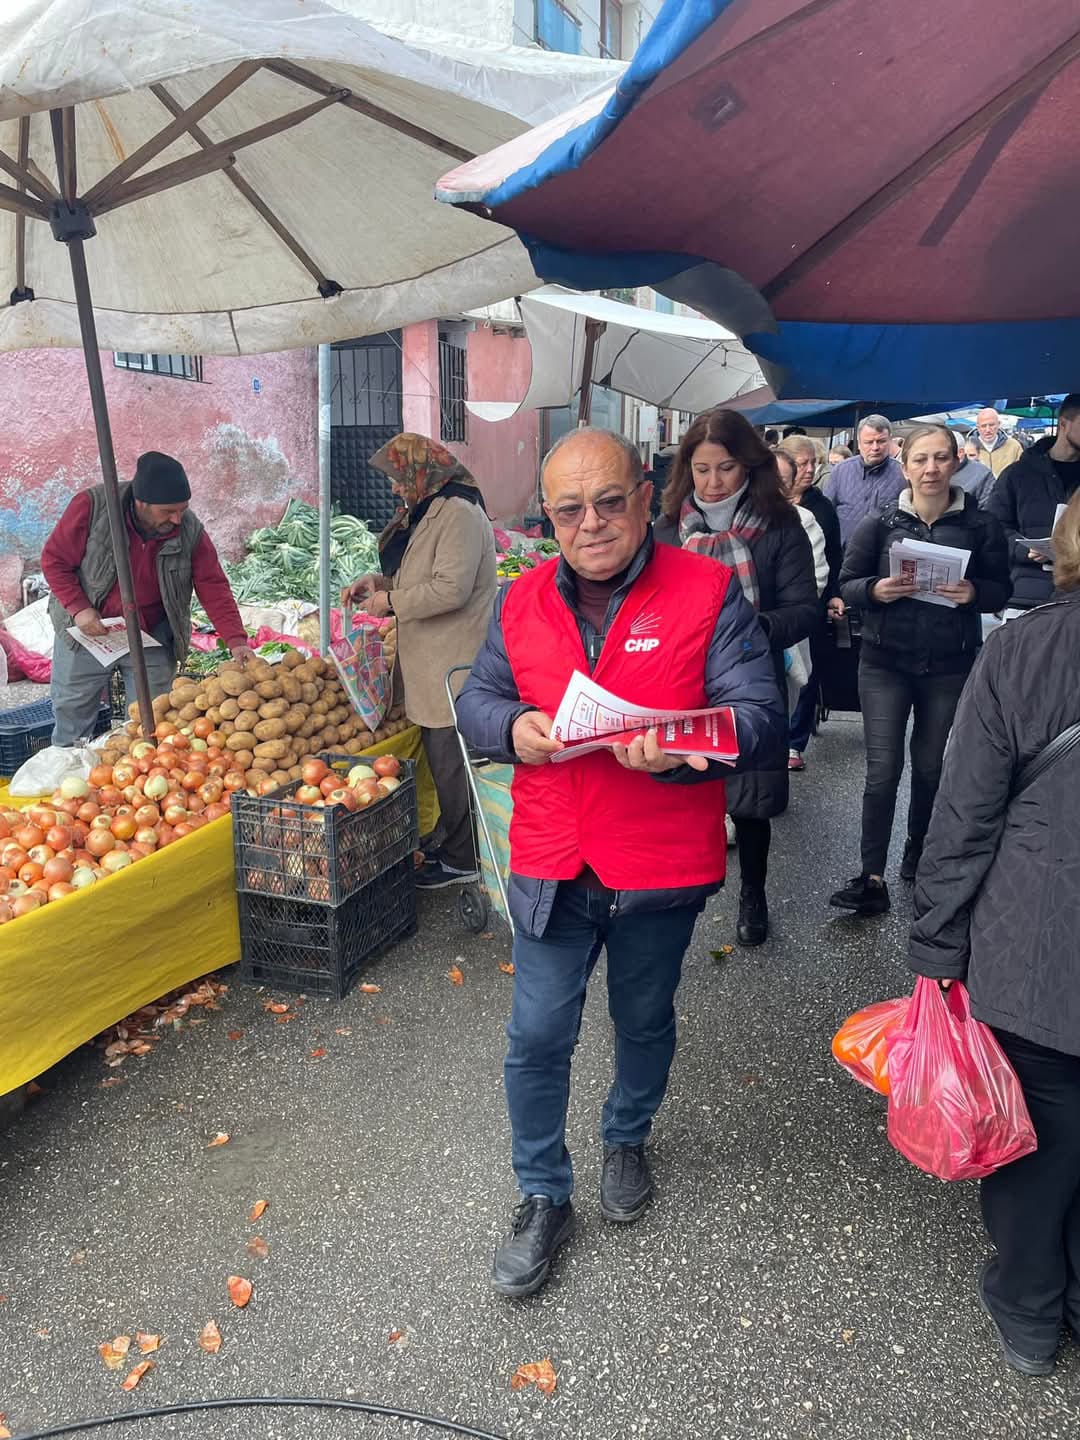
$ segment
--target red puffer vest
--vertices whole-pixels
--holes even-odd
[[[557,764],[516,767],[512,788],[511,869],[519,875],[542,880],[570,880],[590,865],[604,885],[615,890],[665,889],[717,884],[726,872],[723,782],[690,785],[662,784],[649,774],[625,771],[607,750]],[[605,640],[592,678],[620,698],[658,711],[701,708],[708,704],[704,683],[706,656],[732,572],[714,560],[659,545],[627,595]],[[576,619],[556,587],[557,560],[515,580],[503,605],[503,639],[522,701],[554,717],[573,671],[589,669]]]

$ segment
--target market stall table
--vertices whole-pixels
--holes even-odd
[[[0,928],[0,1096],[25,1084],[78,1047],[145,1004],[205,974],[239,959],[240,949],[231,818],[225,816],[123,872]],[[421,835],[431,832],[438,819],[438,804],[418,727],[412,727],[360,753],[366,758],[388,753],[417,761],[417,795]],[[6,781],[0,781],[0,804],[31,804],[29,798],[9,798]]]

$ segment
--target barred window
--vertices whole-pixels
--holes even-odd
[[[203,362],[201,356],[193,355],[148,353],[144,352],[114,352],[115,367],[197,381],[203,381]]]
[[[445,442],[467,442],[467,368],[465,345],[440,335],[439,350],[440,439]]]

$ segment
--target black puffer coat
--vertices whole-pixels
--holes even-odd
[[[908,963],[921,975],[966,979],[976,1018],[1050,1048],[1080,1057],[1080,829],[1076,816],[1080,782],[1080,747],[1058,760],[1010,804],[1010,790],[1018,771],[1057,735],[1080,719],[1080,691],[1075,683],[1080,653],[1080,591],[1014,620],[991,635],[961,697],[919,871]]]
[[[1041,604],[1049,599],[1053,589],[1052,573],[1041,564],[1028,559],[1028,547],[1015,544],[1017,537],[1040,538],[1051,534],[1057,506],[1068,502],[1075,488],[1066,486],[1049,455],[1055,440],[1049,437],[1039,441],[1018,460],[1003,470],[987,502],[987,508],[1003,525],[1009,542],[1013,584],[1012,604],[1024,608]],[[1075,481],[1080,482],[1080,463],[1067,468],[1076,472]]]
[[[976,499],[954,486],[949,510],[929,526],[911,508],[910,491],[901,496],[896,506],[860,522],[849,541],[840,577],[840,589],[845,605],[862,613],[862,659],[870,662],[917,675],[960,674],[972,667],[982,641],[981,613],[993,613],[1007,605],[1010,587],[1008,552],[1002,525],[977,505]],[[973,603],[951,609],[914,599],[901,599],[886,605],[872,599],[870,593],[877,580],[890,575],[890,549],[906,538],[971,551],[966,577],[976,588]]]
[[[780,693],[786,695],[784,650],[809,636],[818,621],[819,611],[812,547],[792,506],[789,517],[785,512],[783,523],[773,523],[749,544],[757,575],[760,599],[759,618],[768,636]],[[787,808],[789,779],[786,753],[781,768],[740,773],[730,776],[725,783],[727,810],[733,817],[767,819],[779,815]],[[660,543],[680,545],[678,522],[663,516],[653,524],[654,537]]]

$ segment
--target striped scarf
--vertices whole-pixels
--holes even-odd
[[[744,501],[738,505],[731,528],[725,531],[710,531],[704,516],[694,503],[691,496],[684,503],[680,514],[679,533],[683,549],[709,556],[729,566],[737,577],[745,596],[756,611],[760,608],[760,591],[750,543],[767,530],[768,521],[754,512]]]

